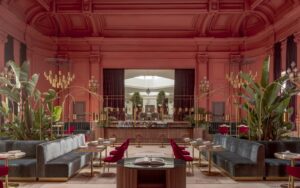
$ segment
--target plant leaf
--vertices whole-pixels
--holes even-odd
[[[260,83],[263,88],[267,87],[267,86],[269,83],[269,68],[270,56],[269,56],[265,58],[263,63],[262,72],[261,81]]]

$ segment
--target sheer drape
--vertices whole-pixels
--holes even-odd
[[[189,110],[194,107],[194,92],[195,74],[194,69],[175,69],[175,78],[174,99],[174,120],[181,121],[189,114]]]
[[[104,103],[104,107],[109,107],[109,116],[113,116],[116,119],[123,120],[125,116],[124,115],[124,69],[104,69],[103,72],[103,85]]]

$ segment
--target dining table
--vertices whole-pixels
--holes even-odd
[[[295,153],[288,151],[284,151],[286,152],[278,152],[274,153],[274,155],[276,158],[290,161],[290,166],[293,167],[295,166],[295,161],[298,159],[300,159],[300,153]],[[300,186],[295,186],[294,176],[293,178],[293,176],[289,176],[289,179],[288,184],[282,184],[281,187],[296,188],[300,188]]]

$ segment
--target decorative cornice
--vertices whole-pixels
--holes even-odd
[[[287,43],[287,39],[286,38],[280,41],[281,43],[281,50],[286,50]]]
[[[242,61],[243,56],[240,54],[230,54],[230,63],[233,64],[240,64]]]
[[[8,34],[5,32],[0,30],[0,42],[2,43],[6,43],[7,42],[7,38]]]
[[[294,34],[294,42],[298,44],[300,44],[300,32],[298,32]]]
[[[207,54],[198,54],[200,53],[196,54],[196,59],[198,63],[204,63],[202,64],[208,63],[209,59],[209,58]]]
[[[101,62],[102,57],[100,53],[96,52],[92,52],[90,55],[89,59],[90,63],[97,63]]]
[[[266,49],[266,53],[271,56],[275,55],[274,54],[274,48],[272,44],[270,47],[269,45]]]

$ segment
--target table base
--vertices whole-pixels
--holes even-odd
[[[222,176],[221,172],[213,171],[203,170],[205,171],[201,171],[204,175],[209,176]]]

